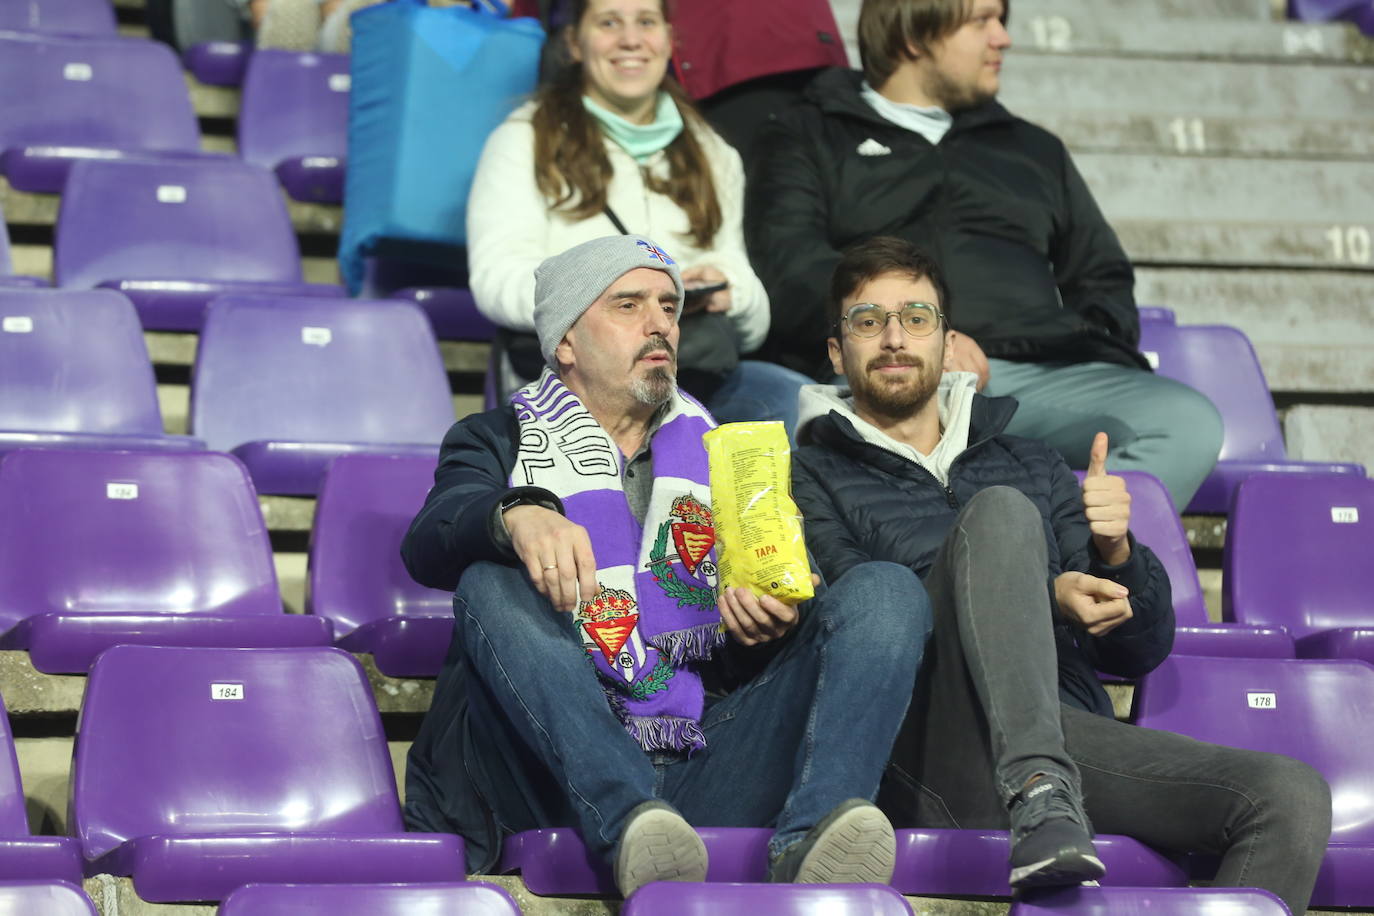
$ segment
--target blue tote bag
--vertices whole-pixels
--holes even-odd
[[[360,10],[352,19],[351,89],[344,221],[338,260],[345,284],[356,296],[364,280],[364,258],[386,242],[417,243],[416,249],[448,248],[465,245],[465,214],[469,188],[487,135],[535,89],[544,34],[536,19],[504,19],[505,5],[494,0],[472,7],[431,8],[421,0],[396,0]]]

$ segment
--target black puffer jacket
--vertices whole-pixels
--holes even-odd
[[[1152,552],[1132,539],[1131,558],[1119,567],[1105,567],[1093,548],[1078,481],[1058,454],[1040,442],[1001,434],[1016,409],[1015,399],[975,397],[973,403],[968,446],[951,464],[947,489],[922,466],[863,440],[848,418],[836,410],[810,421],[798,434],[807,445],[794,454],[793,483],[794,497],[804,517],[807,544],[830,582],[858,563],[870,560],[897,561],[923,576],[928,572],[961,507],[982,489],[997,485],[1011,486],[1025,494],[1041,513],[1048,550],[1047,588],[1061,571],[1078,571],[1118,581],[1130,590],[1134,618],[1102,637],[1093,637],[1055,615],[1061,699],[1069,705],[1111,716],[1111,704],[1094,671],[1136,678],[1155,668],[1171,651],[1175,626],[1168,575]]]
[[[1131,265],[1062,144],[1054,135],[1009,113],[995,101],[955,115],[952,127],[937,145],[880,117],[860,96],[861,75],[845,69],[823,72],[808,88],[806,99],[762,133],[750,169],[745,225],[751,260],[771,299],[773,325],[763,353],[797,370],[828,378],[824,341],[832,332],[825,302],[830,276],[843,248],[876,235],[895,235],[921,245],[936,257],[948,279],[954,328],[975,338],[989,356],[1024,361],[1108,362],[1146,368],[1137,350],[1139,331]]]

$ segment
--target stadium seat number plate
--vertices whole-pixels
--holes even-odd
[[[109,482],[107,485],[107,499],[116,500],[137,500],[139,493],[139,488],[137,483],[129,483]]]
[[[1271,692],[1247,692],[1248,706],[1253,709],[1276,709],[1276,694]]]
[[[1331,516],[1333,523],[1344,524],[1358,523],[1359,519],[1358,507],[1343,507],[1337,506],[1331,508]]]
[[[0,325],[5,333],[31,333],[33,329],[33,322],[31,316],[4,316],[3,320]]]
[[[244,699],[244,686],[240,683],[212,683],[211,688],[211,700],[240,700]]]

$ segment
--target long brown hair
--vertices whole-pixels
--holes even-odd
[[[557,48],[547,76],[535,94],[537,106],[533,116],[536,185],[552,210],[562,212],[579,221],[593,217],[603,212],[613,169],[605,150],[603,132],[583,105],[584,69],[562,46]],[[667,196],[687,214],[690,236],[697,248],[707,248],[721,226],[722,216],[709,161],[695,132],[710,130],[683,88],[667,73],[659,87],[668,93],[684,118],[684,128],[666,149],[669,172],[667,179],[658,179],[645,170],[644,179],[649,191]],[[575,30],[585,14],[589,0],[575,0],[571,5],[569,25],[554,40],[562,45],[569,30]]]

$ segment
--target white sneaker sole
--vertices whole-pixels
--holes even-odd
[[[700,882],[705,880],[708,862],[706,847],[697,832],[679,815],[667,809],[653,809],[634,817],[626,826],[619,844],[615,873],[622,895],[627,897],[640,886],[657,881],[677,881]]]
[[[895,865],[895,834],[886,816],[876,806],[855,807],[839,817],[823,831],[803,860],[794,879],[795,883],[820,883],[824,884],[871,883],[887,884],[891,882]]]
[[[1074,866],[1088,865],[1087,870],[1080,867],[1068,868],[1064,867],[1052,868],[1057,858],[1049,858],[1010,870],[1009,884],[1013,887],[1025,887],[1071,885],[1093,882],[1105,873],[1105,866],[1098,857],[1083,855],[1072,862]]]

